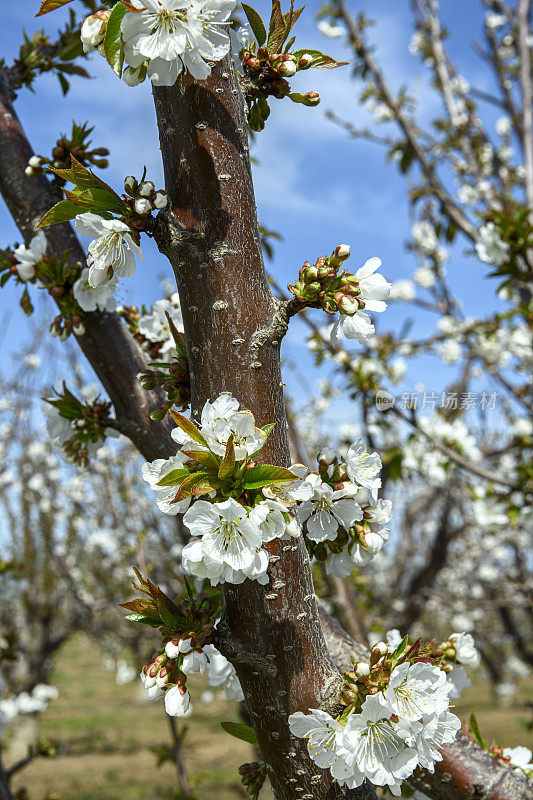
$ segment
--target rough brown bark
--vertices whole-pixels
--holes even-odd
[[[255,414],[258,426],[273,422],[277,424],[260,458],[270,463],[288,465],[290,460],[279,356],[279,335],[266,333],[274,324],[277,308],[264,271],[248,151],[247,133],[242,96],[230,56],[216,66],[208,80],[199,84],[188,76],[172,87],[156,87],[154,93],[167,190],[172,208],[172,222],[163,214],[155,231],[159,248],[168,256],[175,271],[182,305],[191,377],[193,415],[197,417],[205,401],[227,390]],[[345,796],[346,792],[331,781],[330,774],[313,766],[304,742],[289,735],[288,714],[322,704],[339,689],[339,676],[329,656],[321,631],[308,559],[302,540],[289,543],[278,541],[268,545],[271,556],[270,583],[266,588],[253,581],[225,588],[225,610],[218,645],[236,667],[277,800],[326,800]],[[374,797],[373,789],[365,787],[352,796]]]
[[[86,333],[76,339],[112,401],[119,429],[131,439],[147,460],[168,456],[176,450],[167,425],[153,422],[149,417],[150,411],[159,406],[164,398],[156,393],[143,391],[136,376],[147,365],[143,353],[119,317],[115,313],[93,312],[87,314],[85,321]],[[0,192],[26,243],[35,235],[34,225],[60,198],[51,184],[43,175],[27,177],[24,172],[30,158],[34,153],[12,105],[12,95],[4,70],[0,69]],[[64,254],[68,249],[72,261],[85,263],[85,254],[71,225],[66,223],[46,228],[45,232],[50,253]]]

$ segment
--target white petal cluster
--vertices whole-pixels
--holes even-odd
[[[35,714],[45,711],[50,701],[58,698],[58,691],[56,687],[45,684],[38,684],[29,692],[22,692],[17,695],[13,694],[3,699],[1,697],[5,689],[5,683],[0,675],[0,737],[1,735],[3,726],[13,720],[18,716],[24,714]]]
[[[40,230],[31,240],[29,246],[21,245],[15,249],[14,253],[16,261],[17,274],[21,281],[25,282],[31,280],[35,277],[36,267],[37,263],[42,259],[46,252],[47,244],[44,231]]]
[[[268,553],[261,548],[262,540],[260,528],[243,505],[230,498],[225,501],[213,503],[198,499],[184,516],[184,522],[194,539],[185,546],[182,552],[182,564],[184,571],[201,579],[208,578],[213,586],[225,582],[238,584],[249,578],[267,584]]]
[[[175,503],[172,502],[176,494],[176,487],[160,486],[156,485],[170,472],[177,469],[184,469],[184,464],[185,458],[179,453],[169,459],[157,459],[152,462],[146,462],[142,468],[142,476],[156,494],[156,502],[159,508],[163,513],[174,516],[179,513],[184,513],[190,507],[190,497]]]
[[[334,324],[331,333],[332,344],[337,345],[342,336],[351,339],[355,339],[361,343],[367,342],[374,333],[375,329],[367,312],[383,312],[387,306],[386,301],[389,296],[391,285],[381,274],[375,274],[382,262],[379,258],[373,257],[366,261],[364,265],[354,274],[358,280],[360,291],[359,299],[364,302],[364,311],[356,300],[353,304],[352,310],[345,310]]]
[[[116,304],[114,294],[118,281],[118,277],[114,276],[110,281],[99,286],[92,286],[89,280],[90,268],[84,268],[80,276],[73,286],[73,293],[75,299],[82,310],[90,312],[98,310],[110,312],[114,311]]]
[[[298,508],[298,517],[300,522],[306,524],[308,538],[316,542],[334,540],[337,536],[339,526],[349,531],[354,522],[363,519],[362,509],[353,498],[353,493],[348,489],[342,489],[335,491],[318,477],[313,484],[314,493],[312,498],[300,504]]]
[[[235,7],[235,0],[133,0],[133,4],[139,11],[128,11],[122,21],[122,35],[124,42],[124,59],[127,66],[124,79],[130,85],[140,82],[147,75],[154,85],[170,86],[174,84],[179,74],[185,69],[197,79],[206,79],[211,73],[211,62],[219,62],[230,50],[230,40],[224,26]]]
[[[244,699],[244,694],[234,668],[232,664],[216,649],[214,645],[210,644],[204,646],[203,651],[208,656],[207,673],[208,684],[213,687],[223,689],[228,700],[233,700],[241,703]]]
[[[449,695],[453,687],[440,668],[424,662],[405,663],[399,665],[392,671],[388,687],[383,691],[367,696],[360,709],[337,719],[318,709],[312,709],[306,714],[299,712],[289,716],[290,731],[297,737],[307,739],[309,755],[317,766],[329,769],[334,779],[341,785],[353,789],[359,787],[366,779],[375,786],[388,787],[392,795],[401,796],[401,782],[410,777],[418,765],[433,772],[436,761],[442,760],[440,749],[442,745],[454,741],[460,726],[460,720],[449,712]]]
[[[498,267],[504,264],[508,260],[510,249],[508,244],[502,240],[494,224],[490,222],[481,227],[479,231],[479,237],[475,246],[476,252],[480,260],[491,265]]]
[[[302,474],[284,493],[277,491],[249,508],[231,498],[224,500],[216,499],[212,493],[209,500],[188,498],[174,502],[177,491],[176,486],[158,485],[167,474],[180,469],[186,476],[186,462],[191,459],[183,451],[209,451],[223,457],[229,438],[233,437],[236,462],[245,462],[265,444],[266,432],[256,427],[253,415],[247,411],[240,411],[238,402],[230,393],[223,393],[213,402],[207,400],[201,413],[200,432],[208,445],[190,441],[180,428],[174,428],[172,435],[182,448],[176,455],[166,460],[160,459],[143,465],[142,475],[156,494],[156,502],[161,512],[172,515],[184,513],[183,520],[192,537],[181,552],[183,571],[201,580],[207,579],[214,585],[225,583],[241,584],[247,578],[263,584],[268,583],[267,571],[269,555],[262,545],[275,539],[298,536],[301,532],[297,519],[290,509],[299,499],[307,499],[313,491],[304,479],[307,472],[300,464],[294,467],[295,474]]]
[[[88,279],[88,284],[93,287],[98,287],[110,282],[114,276],[118,278],[132,276],[136,269],[135,254],[141,262],[143,257],[140,247],[132,239],[132,231],[127,224],[117,219],[105,219],[91,212],[87,212],[76,216],[75,227],[80,234],[93,238],[88,249],[87,263],[89,268]]]
[[[455,649],[456,653],[455,657],[457,662],[468,666],[477,666],[480,661],[480,655],[475,646],[474,639],[471,634],[462,632],[464,633],[454,633],[449,637]]]
[[[162,299],[155,302],[152,308],[151,314],[141,316],[138,323],[138,327],[139,331],[148,341],[156,343],[162,343],[159,351],[162,356],[166,354],[169,358],[176,347],[171,332],[169,323],[166,314],[168,313],[178,332],[184,333],[183,321],[178,292],[176,292],[168,299]]]

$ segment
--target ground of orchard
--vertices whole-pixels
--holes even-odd
[[[83,637],[68,643],[62,651],[53,676],[53,683],[59,688],[59,698],[52,702],[40,721],[39,734],[59,742],[59,755],[52,759],[37,759],[15,779],[15,789],[25,785],[30,800],[42,800],[50,792],[57,792],[63,800],[172,800],[177,799],[174,767],[167,762],[159,768],[152,748],[169,742],[169,731],[161,702],[145,702],[137,682],[116,685],[114,674],[105,668],[103,654]],[[236,704],[228,703],[217,694],[210,705],[197,700],[207,686],[196,681],[198,688],[193,693],[194,713],[188,720],[179,722],[180,728],[187,727],[184,745],[185,761],[195,800],[227,800],[247,797],[239,785],[237,766],[253,757],[250,746],[229,736],[219,726],[221,720],[238,720]],[[478,682],[464,695],[456,711],[465,722],[474,707],[483,733],[488,741],[500,742],[505,734],[507,747],[522,744],[533,748],[532,710],[526,703],[533,681],[523,683],[511,707],[494,708],[487,683]]]

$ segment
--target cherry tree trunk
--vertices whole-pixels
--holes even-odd
[[[266,462],[287,466],[290,461],[280,362],[280,339],[284,331],[276,325],[276,301],[270,290],[264,270],[248,150],[248,138],[242,97],[231,57],[216,65],[209,80],[198,83],[187,76],[174,86],[153,88],[166,181],[172,217],[162,213],[155,234],[160,250],[167,255],[175,271],[181,301],[191,376],[193,415],[197,417],[205,401],[229,390],[254,415],[259,426],[274,422],[276,426],[260,456]],[[218,646],[235,665],[277,800],[323,800],[345,796],[345,791],[331,781],[330,773],[312,765],[305,743],[289,735],[288,716],[293,712],[323,705],[338,692],[340,677],[326,649],[320,624],[307,554],[302,539],[289,542],[277,541],[267,545],[270,553],[270,582],[266,587],[249,580],[238,586],[225,585],[225,608]],[[353,797],[375,797],[372,787],[362,787]]]

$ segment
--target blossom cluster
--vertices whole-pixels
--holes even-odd
[[[368,661],[354,662],[354,670],[345,673],[345,690],[342,700],[345,709],[336,719],[321,709],[310,709],[308,713],[297,712],[289,717],[289,726],[294,736],[307,739],[309,756],[318,767],[329,769],[336,782],[351,789],[361,786],[365,780],[376,786],[387,786],[393,795],[401,796],[401,783],[419,766],[433,772],[436,761],[443,760],[439,750],[443,744],[454,742],[461,721],[449,711],[450,699],[457,696],[455,684],[450,678],[453,668],[442,645],[438,648],[431,644],[422,646],[419,639],[410,647],[406,636],[392,653],[386,643],[380,642],[373,647]]]
[[[20,715],[27,714],[33,714],[45,711],[50,701],[58,697],[58,691],[56,687],[44,684],[38,684],[29,692],[22,692],[17,695],[13,694],[1,699],[5,689],[5,682],[0,674],[0,738],[2,737],[3,727]]]
[[[306,545],[311,555],[325,563],[326,572],[342,578],[349,576],[354,566],[366,566],[382,548],[388,537],[388,530],[384,527],[391,519],[391,501],[376,498],[381,484],[380,474],[381,460],[377,453],[369,453],[364,442],[358,439],[349,448],[343,461],[339,462],[332,451],[323,451],[318,458],[319,470],[306,476],[306,482],[312,487],[312,495],[297,507],[297,516],[303,526]]]
[[[340,244],[331,255],[318,258],[314,265],[305,262],[299,273],[299,280],[288,287],[298,300],[308,306],[321,308],[329,314],[334,314],[338,311],[340,316],[334,325],[331,334],[332,345],[337,345],[342,335],[363,343],[367,342],[374,333],[375,329],[367,312],[383,312],[387,306],[386,301],[390,292],[391,284],[377,271],[381,265],[381,260],[376,257],[371,258],[353,275],[344,270],[339,273],[339,267],[350,257],[350,245]]]
[[[247,578],[267,583],[268,552],[261,545],[274,539],[300,535],[300,528],[291,508],[298,500],[312,495],[311,486],[302,480],[305,469],[300,464],[290,470],[270,465],[255,465],[253,460],[263,447],[273,426],[257,427],[250,411],[240,410],[238,401],[229,393],[223,393],[214,402],[206,401],[202,412],[199,427],[174,412],[173,416],[179,425],[170,434],[180,446],[178,453],[167,460],[159,459],[143,466],[143,477],[156,493],[156,502],[162,512],[173,515],[180,513],[193,538],[182,550],[182,566],[185,572],[201,579],[209,579],[212,585],[226,582],[241,583]]]
[[[142,670],[140,678],[151,700],[164,695],[166,712],[171,716],[184,716],[190,708],[190,696],[186,684],[189,675],[198,673],[203,675],[207,672],[210,685],[224,689],[228,699],[243,701],[243,694],[233,667],[215,647],[212,640],[216,629],[218,608],[216,602],[211,598],[201,595],[194,597],[188,583],[180,598],[173,600],[158,587],[135,570],[139,583],[132,585],[146,596],[122,603],[122,607],[132,612],[127,619],[159,629],[162,639],[161,646]]]
[[[132,0],[120,23],[125,67],[122,79],[129,85],[137,85],[148,77],[154,85],[170,86],[174,84],[178,76],[185,68],[196,79],[206,79],[211,73],[211,62],[219,62],[230,50],[230,39],[224,27],[235,7],[235,0]],[[98,12],[86,19],[82,25],[81,36],[85,53],[101,47],[106,35],[109,12]]]
[[[321,453],[318,472],[310,473],[301,465],[293,465],[290,470],[270,465],[255,465],[254,458],[262,448],[272,427],[257,428],[252,413],[239,409],[239,403],[231,394],[223,393],[213,402],[207,401],[202,412],[199,427],[173,412],[178,425],[171,433],[180,446],[178,453],[167,460],[159,459],[143,466],[142,474],[156,494],[157,506],[166,514],[184,514],[183,521],[193,538],[182,550],[182,566],[185,572],[214,585],[227,582],[239,585],[247,578],[266,584],[269,555],[264,545],[274,540],[300,536],[302,529],[311,555],[325,562],[327,571],[339,576],[348,576],[353,566],[366,565],[382,547],[388,536],[384,526],[391,518],[391,503],[377,498],[381,462],[377,453],[368,453],[364,442],[358,441],[351,446],[342,465],[332,454]]]

